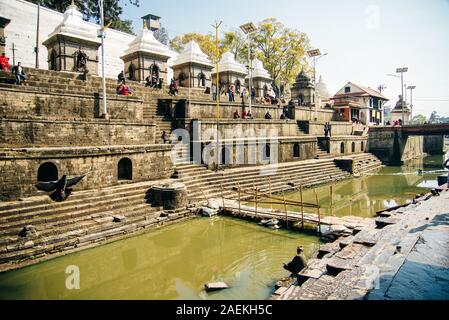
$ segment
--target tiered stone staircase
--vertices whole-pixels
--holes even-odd
[[[338,181],[350,177],[349,173],[341,169],[335,164],[333,160],[294,162],[264,167],[260,166],[232,169],[216,172],[211,171],[201,166],[193,164],[189,164],[178,166],[177,169],[180,175],[180,180],[187,186],[189,198],[192,203],[216,197],[221,197],[222,190],[225,197],[236,199],[239,195],[232,189],[240,185],[241,189],[251,190],[255,187],[263,193],[269,192],[271,183],[271,192],[277,193],[298,188],[301,184],[304,188],[316,186],[331,181]]]
[[[327,150],[319,143],[317,145],[317,154],[316,159],[328,159],[335,158],[335,156],[331,154],[329,154]]]
[[[48,196],[43,196],[25,199],[24,201],[4,202],[0,204],[0,269],[4,267],[6,262],[12,263],[24,260],[41,258],[47,255],[99,244],[108,240],[129,234],[188,216],[190,212],[184,208],[178,211],[166,212],[161,208],[151,206],[147,201],[147,192],[154,183],[146,182],[88,191],[76,192],[65,202],[52,202]],[[21,231],[28,226],[32,226],[35,232],[20,236]]]
[[[381,160],[374,155],[370,153],[362,153],[350,157],[354,159],[354,170],[353,174],[355,175],[359,175],[368,173],[381,168],[382,164]]]

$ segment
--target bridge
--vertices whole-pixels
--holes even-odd
[[[449,124],[424,124],[422,125],[412,125],[389,127],[372,127],[369,131],[369,152],[373,153],[386,163],[399,163],[422,156],[426,154],[444,154],[444,136],[449,134]]]
[[[412,125],[392,127],[378,127],[370,128],[370,132],[378,131],[382,131],[386,132],[390,131],[397,132],[401,135],[406,136],[436,136],[449,135],[449,124],[424,124],[420,125]]]

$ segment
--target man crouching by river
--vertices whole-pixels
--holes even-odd
[[[297,248],[297,254],[290,263],[286,264],[284,264],[283,268],[290,272],[294,275],[296,276],[297,275],[307,266],[307,262],[305,257],[304,256],[303,251],[304,251],[302,247],[301,246]]]

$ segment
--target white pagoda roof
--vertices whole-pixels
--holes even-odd
[[[83,15],[72,1],[72,4],[68,7],[63,16],[63,20],[48,37],[47,41],[51,38],[58,35],[63,35],[92,42],[99,43],[101,42],[97,35],[97,29],[92,27],[87,23],[83,20]]]
[[[132,53],[139,52],[144,52],[158,55],[169,58],[171,55],[168,47],[157,40],[154,36],[153,32],[149,30],[145,24],[139,35],[130,43],[128,49],[125,51],[124,56]]]
[[[238,73],[244,75],[246,75],[248,72],[246,67],[236,61],[234,57],[234,54],[230,52],[225,52],[227,53],[224,53],[218,65],[219,69],[219,72],[233,72]],[[216,73],[216,68],[212,69],[212,73]]]
[[[257,58],[253,60],[252,65],[253,70],[252,73],[252,77],[255,78],[263,78],[268,80],[272,80],[271,76],[270,75],[266,69],[264,67],[262,61],[261,61]]]
[[[191,41],[185,45],[183,52],[178,56],[174,62],[174,65],[180,65],[186,63],[195,63],[211,67],[213,66],[212,62],[210,60],[207,55],[202,52],[200,46],[193,40]]]
[[[324,81],[322,76],[320,76],[319,81],[316,85],[316,87],[315,87],[318,92],[320,97],[324,100],[330,100],[332,96],[331,95],[329,91],[325,82]]]

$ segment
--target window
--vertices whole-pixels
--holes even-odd
[[[345,146],[344,142],[342,142],[340,148],[340,153],[343,154],[345,153]]]
[[[362,140],[361,145],[361,152],[364,152],[364,143]]]
[[[58,179],[58,170],[55,164],[50,162],[47,162],[39,166],[37,180],[40,182],[46,182],[57,181]]]
[[[124,158],[120,160],[118,164],[118,180],[122,180],[120,181],[127,180],[132,180],[132,170],[133,172],[132,165],[132,161],[128,158]]]
[[[271,158],[271,149],[270,144],[266,144],[264,150],[263,161],[269,161]]]
[[[345,87],[345,93],[351,93],[351,89],[348,85],[348,87]]]
[[[294,158],[300,158],[300,147],[299,143],[295,143],[294,146],[294,151],[293,149],[294,156],[293,154]]]
[[[356,146],[355,142],[352,142],[352,153],[355,153],[356,151]]]

